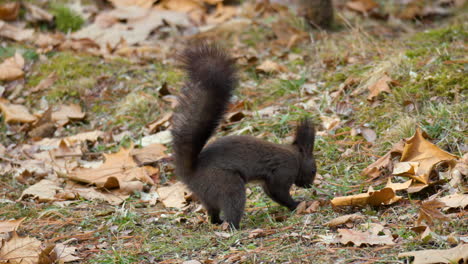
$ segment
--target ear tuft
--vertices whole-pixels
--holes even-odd
[[[302,153],[306,155],[311,155],[314,147],[315,135],[315,128],[313,123],[310,119],[306,118],[305,118],[303,119],[302,119],[298,127],[297,128],[295,138],[293,144],[293,145],[297,146]]]

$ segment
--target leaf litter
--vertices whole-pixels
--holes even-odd
[[[112,133],[96,130],[69,136],[63,132],[78,125],[72,121],[79,120],[86,124],[90,116],[78,104],[62,102],[38,112],[20,100],[7,100],[2,98],[0,104],[3,119],[10,129],[19,126],[32,137],[19,150],[14,146],[0,145],[0,173],[12,173],[18,181],[30,186],[23,191],[20,203],[33,202],[62,203],[84,199],[119,205],[135,194],[152,206],[163,206],[171,214],[179,210],[186,214],[193,198],[184,185],[170,181],[160,185],[172,168],[164,165],[171,158],[166,153],[170,139],[170,111],[149,125],[141,139],[136,141],[145,147],[139,149],[129,148],[112,153],[90,151],[103,142],[114,148],[123,137],[113,142]],[[20,23],[0,22],[0,35],[10,40],[34,45],[41,56],[51,51],[58,52],[65,50],[84,52],[104,57],[123,56],[140,59],[149,54],[165,57],[169,50],[164,34],[204,36],[215,33],[237,32],[262,16],[281,11],[267,4],[248,15],[240,12],[250,5],[228,6],[221,1],[178,1],[152,1],[112,0],[112,5],[89,16],[85,27],[74,33],[47,32],[26,28]],[[343,206],[371,207],[378,211],[400,206],[413,206],[420,211],[408,217],[418,218],[414,224],[422,231],[421,240],[439,231],[440,226],[454,218],[453,209],[462,211],[467,204],[463,187],[466,171],[460,158],[442,150],[428,140],[424,132],[417,128],[415,135],[394,145],[388,153],[369,166],[361,173],[370,179],[360,185],[386,183],[381,189],[371,185],[366,193],[335,197],[330,201],[338,213]],[[255,73],[267,73],[261,78],[279,78],[295,82],[292,67],[282,61],[301,59],[301,55],[289,53],[276,47],[289,50],[312,38],[320,44],[324,35],[313,35],[283,21],[277,21],[272,23],[271,46],[266,47],[267,57],[253,49],[253,59],[244,54],[246,61],[243,65],[257,66]],[[324,224],[332,229],[327,243],[360,246],[393,246],[402,240],[387,228],[395,223],[376,222],[374,218],[355,213],[341,216]],[[16,232],[24,218],[15,220],[0,220],[1,255],[10,250],[25,262],[38,260],[47,263],[77,261],[76,252],[85,248],[41,243],[36,239],[18,236]],[[391,78],[390,66],[378,68],[365,83],[360,76],[353,82],[351,76],[338,88],[338,92],[330,94],[312,77],[305,82],[316,85],[303,96],[310,102],[310,95],[324,94],[324,100],[360,95],[365,87],[369,92],[367,98],[374,108],[386,99],[381,93],[391,94],[398,83]],[[362,136],[367,147],[378,143],[383,132],[375,127],[353,123],[352,111],[357,108],[349,99],[341,105],[343,109],[327,109],[319,114],[322,121],[320,138],[341,133],[341,128],[352,127],[352,136]],[[28,81],[29,68],[20,52],[0,63],[0,76],[8,83]],[[38,6],[28,3],[20,3],[26,13],[23,18],[30,23],[50,23],[54,16]],[[359,14],[375,16],[380,4],[373,1],[350,0],[341,6]],[[308,218],[327,208],[322,201],[303,201],[295,212],[305,218],[304,227],[313,225]],[[427,188],[438,185],[450,194],[409,204],[403,192],[419,194],[432,191]],[[246,105],[253,103],[248,100],[244,106],[228,114],[226,130],[251,117]],[[26,92],[41,94],[60,82],[56,73],[52,73]],[[258,228],[247,233],[250,240],[271,236],[274,242],[276,229]],[[458,254],[460,246],[456,249],[434,251],[455,262],[466,256]],[[440,10],[426,8],[414,11],[408,18],[425,17]],[[293,233],[282,237],[288,239],[311,239],[315,234]],[[345,159],[362,152],[359,144],[351,143]],[[283,114],[286,110],[273,105],[274,110],[263,117],[273,118]],[[18,3],[7,13],[5,19],[23,19],[15,14]],[[399,256],[415,256],[415,264],[426,251],[404,253]],[[216,232],[217,237],[231,239],[234,233]],[[30,240],[34,248],[21,247],[22,239]],[[228,254],[235,259],[246,259],[244,254]],[[345,63],[360,59],[354,54],[349,56]],[[309,104],[321,111],[317,100]],[[337,232],[332,231],[339,226],[360,230],[340,228]],[[373,221],[360,226],[356,224],[363,221]],[[32,133],[35,128],[42,131]],[[351,92],[359,82],[359,87]]]

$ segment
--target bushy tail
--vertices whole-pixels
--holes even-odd
[[[172,125],[173,147],[175,155],[176,174],[183,180],[190,177],[196,167],[198,156],[202,149],[217,127],[225,112],[233,91],[236,87],[237,81],[236,71],[234,61],[224,50],[217,46],[203,43],[186,49],[181,55],[182,67],[188,73],[188,78],[178,97],[178,106],[172,118]]]

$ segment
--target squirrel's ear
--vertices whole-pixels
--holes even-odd
[[[293,142],[293,146],[294,145],[304,154],[312,154],[313,148],[314,148],[315,134],[315,129],[314,125],[310,119],[306,118],[302,119],[298,127],[297,128],[295,138]]]

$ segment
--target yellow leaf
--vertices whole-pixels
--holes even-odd
[[[423,133],[419,127],[415,133],[410,139],[406,140],[405,144],[400,161],[403,162],[415,162],[419,163],[416,169],[414,176],[410,176],[414,179],[422,183],[427,184],[429,183],[429,176],[435,165],[439,163],[439,162],[453,160],[457,159],[458,157],[440,149],[440,148],[430,142],[424,138]]]
[[[387,187],[382,189],[383,190],[374,191],[372,187],[369,187],[368,193],[364,193],[355,195],[339,197],[336,197],[331,200],[332,206],[360,206],[371,205],[375,206],[382,205],[388,205],[397,202],[402,198],[400,196],[396,196],[395,191],[391,188]]]

